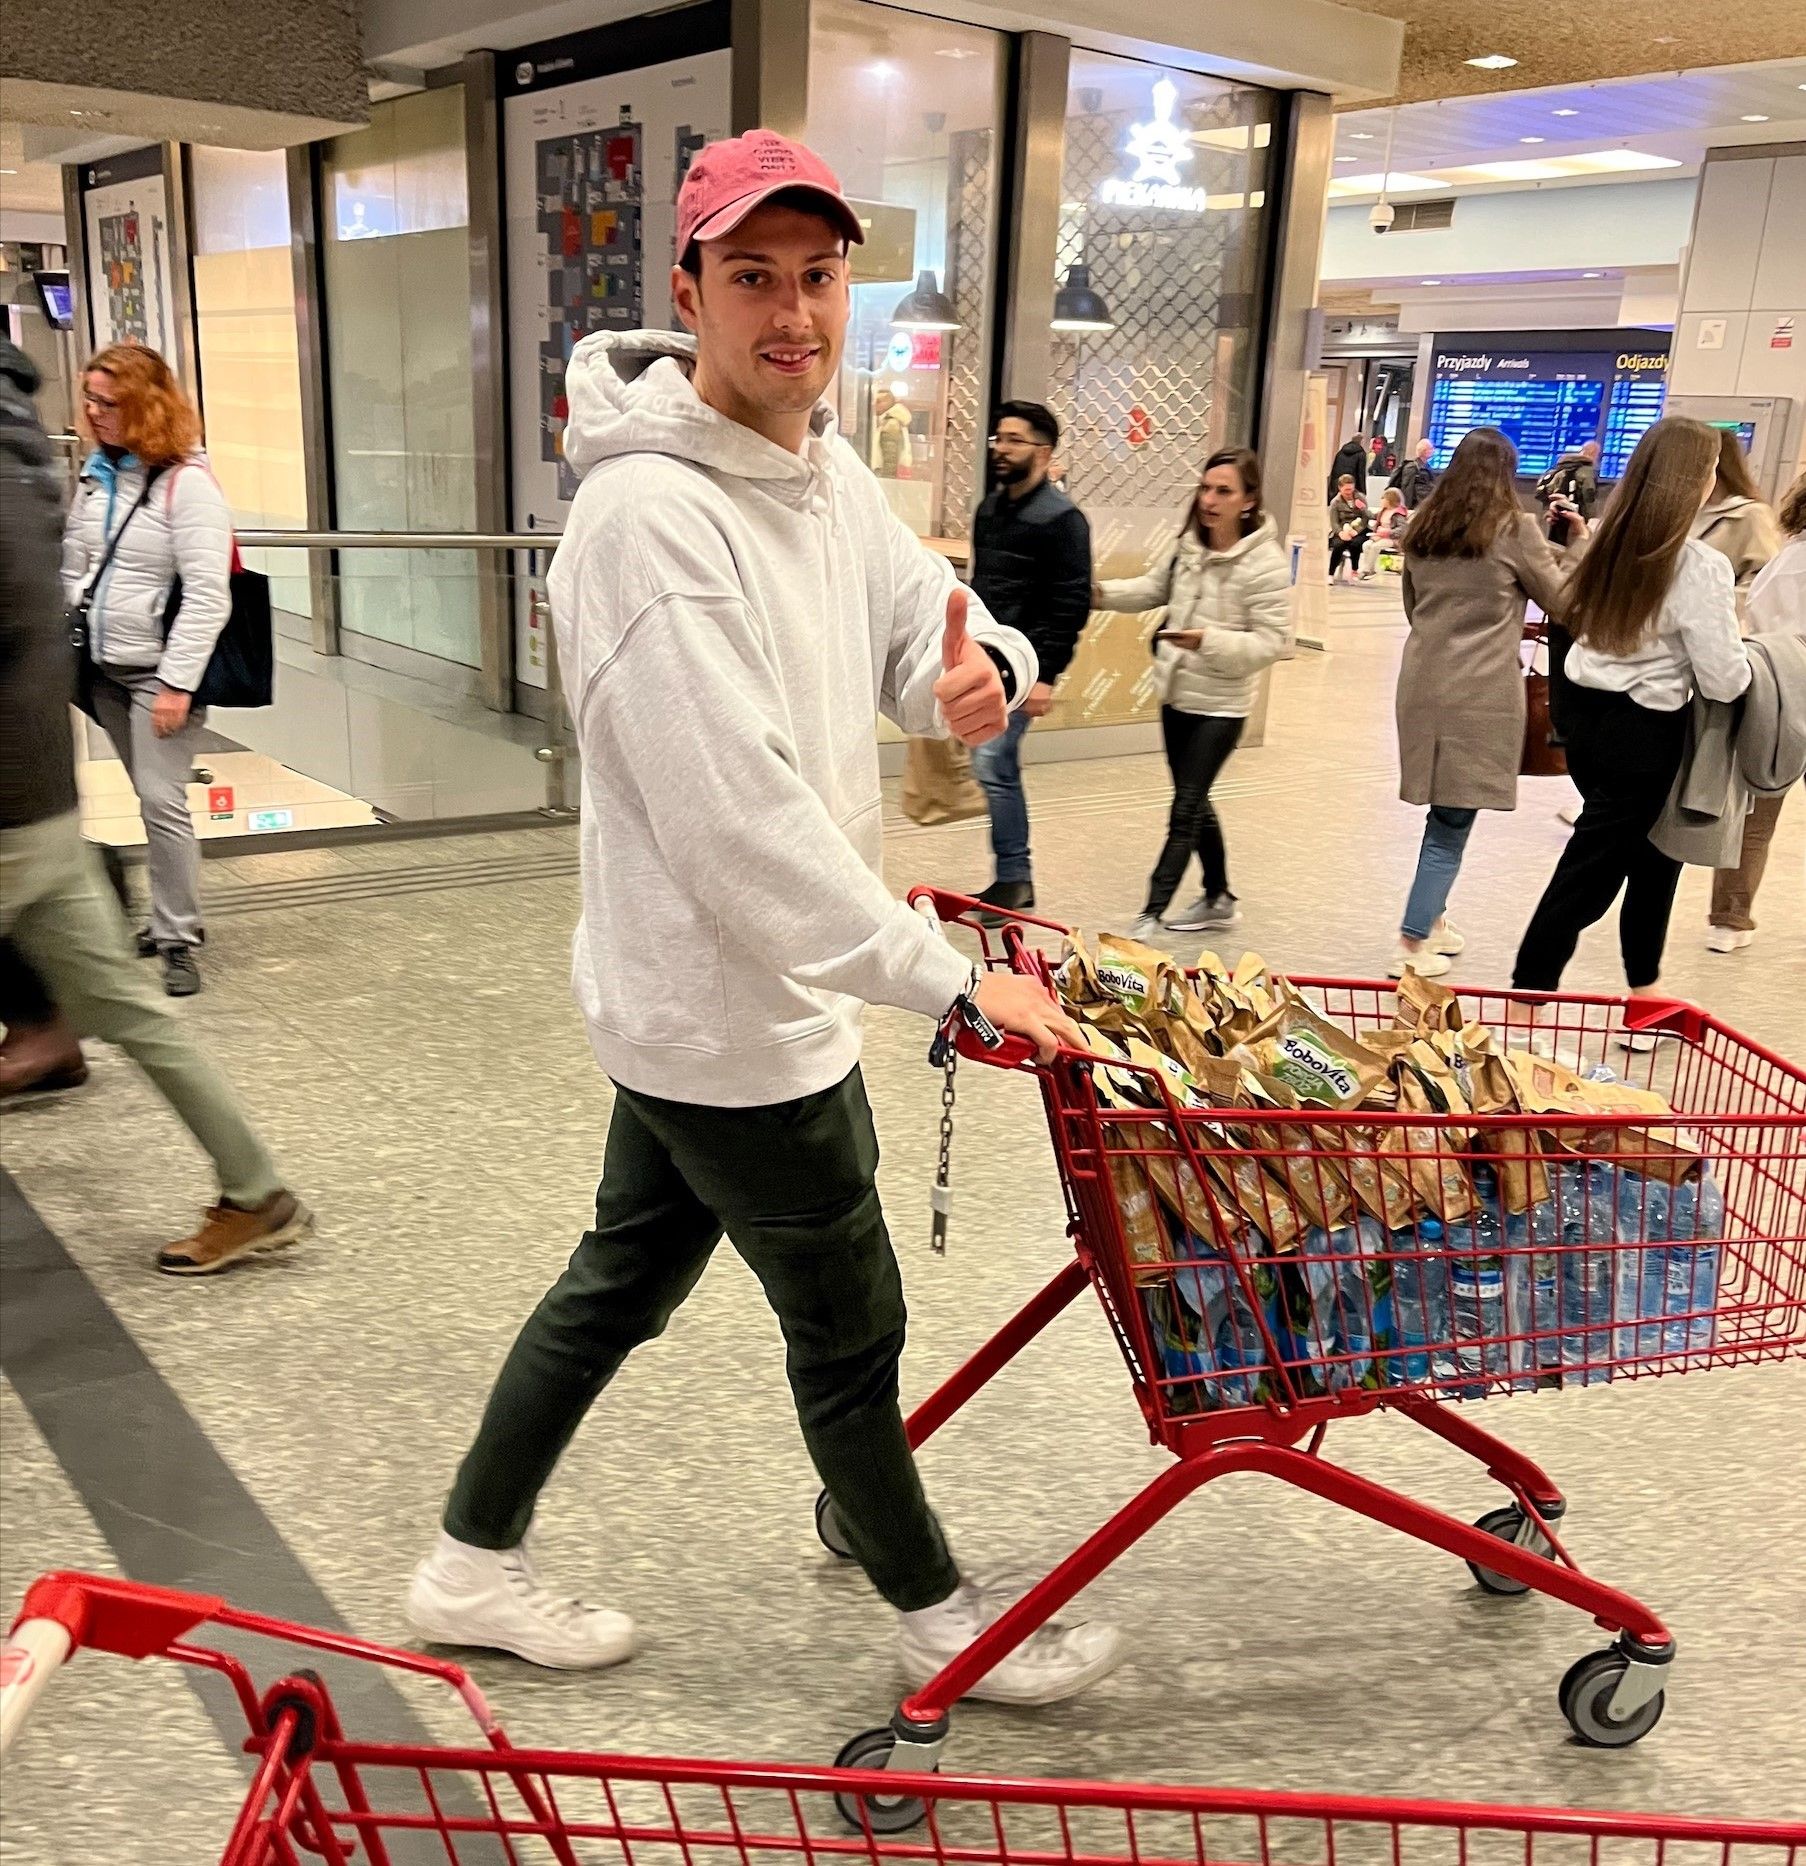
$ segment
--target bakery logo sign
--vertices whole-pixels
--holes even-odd
[[[1161,78],[1152,89],[1152,119],[1133,125],[1123,149],[1136,165],[1131,176],[1109,178],[1100,187],[1096,198],[1105,205],[1152,208],[1194,213],[1204,211],[1209,204],[1205,188],[1186,184],[1181,170],[1196,158],[1191,133],[1173,117],[1178,101],[1178,90],[1169,79]]]

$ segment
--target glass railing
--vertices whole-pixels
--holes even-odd
[[[566,818],[576,811],[578,782],[544,582],[557,535],[245,531],[237,535],[245,563],[270,578],[277,660],[274,705],[256,710],[213,709],[198,740],[189,798],[198,833],[206,839],[367,828],[375,824]],[[124,844],[143,838],[128,782],[103,734],[89,731],[81,783],[91,833]]]

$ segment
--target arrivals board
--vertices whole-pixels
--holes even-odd
[[[1460,438],[1477,426],[1499,428],[1517,447],[1519,475],[1538,477],[1567,452],[1598,437],[1608,378],[1598,356],[1583,352],[1543,352],[1482,347],[1436,354],[1427,433],[1434,447],[1433,468],[1444,469]]]

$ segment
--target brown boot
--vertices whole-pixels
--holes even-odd
[[[46,1023],[9,1028],[0,1049],[0,1097],[67,1090],[81,1086],[88,1078],[88,1069],[75,1032],[59,1014]]]
[[[193,1276],[217,1273],[242,1258],[269,1253],[304,1239],[313,1231],[313,1216],[290,1191],[281,1190],[254,1208],[241,1208],[223,1200],[206,1211],[198,1233],[166,1248],[158,1254],[157,1267],[167,1274]]]

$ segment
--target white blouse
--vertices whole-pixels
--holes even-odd
[[[1672,582],[1655,619],[1636,648],[1627,655],[1608,655],[1577,642],[1568,652],[1564,669],[1570,682],[1598,690],[1623,693],[1650,711],[1673,712],[1686,706],[1695,688],[1709,699],[1731,701],[1744,693],[1752,674],[1739,630],[1730,560],[1710,546],[1692,538],[1683,546]]]

